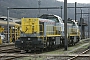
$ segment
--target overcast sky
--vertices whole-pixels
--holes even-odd
[[[76,3],[74,2],[83,3],[90,3],[90,0],[67,0],[68,3]],[[65,1],[63,0],[57,0],[60,1]]]

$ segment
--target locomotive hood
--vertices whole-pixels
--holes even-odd
[[[55,23],[55,21],[49,19],[45,19],[39,18],[39,21],[42,22],[48,22]]]

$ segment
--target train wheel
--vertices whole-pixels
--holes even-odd
[[[25,50],[26,53],[28,53],[28,50]]]
[[[20,54],[23,54],[27,52],[25,50],[21,50]]]
[[[41,54],[43,51],[43,49],[40,49]]]

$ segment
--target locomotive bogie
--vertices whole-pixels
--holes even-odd
[[[21,37],[18,41],[17,39],[15,46],[21,49],[22,50],[33,50],[40,49],[44,47],[42,40],[35,37],[30,37],[32,38],[28,37]]]

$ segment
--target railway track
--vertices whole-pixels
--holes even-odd
[[[78,55],[68,59],[69,60],[90,60],[90,48],[81,53],[83,55],[84,54],[88,54],[88,56],[83,56],[81,57]]]
[[[10,60],[15,59],[23,57],[27,57],[38,58],[44,57],[45,60],[70,60],[70,57],[75,57],[73,56],[78,57],[90,57],[90,54],[20,54],[12,53],[14,54],[10,53],[12,54],[0,54],[1,60]],[[18,59],[18,60],[19,60],[20,59]],[[72,60],[73,60],[73,59],[72,58]],[[77,59],[76,58],[76,60],[77,60]]]
[[[0,51],[1,55],[3,53],[11,54],[9,53],[15,53],[17,51],[17,47],[16,49],[14,43],[10,44],[6,44],[0,45]],[[0,56],[0,60],[11,60],[16,58],[20,58],[18,57],[14,57],[16,56],[12,57],[10,57],[2,56],[4,57]]]
[[[26,54],[12,53],[4,53],[0,54],[0,60],[13,60],[17,59],[20,60],[17,58],[26,57],[30,57],[35,59],[44,57],[45,60],[81,60],[79,59],[83,58],[83,60],[89,60],[90,59],[90,55],[89,52],[90,54],[90,49],[88,49],[86,50],[80,54]],[[33,60],[32,58],[31,60]],[[42,58],[42,60],[43,60],[43,59]]]
[[[19,60],[19,58],[24,57],[32,57],[29,59],[34,60],[33,59],[40,60],[42,57],[45,57],[41,60],[80,60],[82,57],[83,59],[86,60],[90,59],[90,49],[88,49],[85,51],[79,54],[33,54],[31,53],[27,54],[29,53],[21,54],[14,51],[13,50],[14,50],[14,46],[13,48],[14,45],[8,45],[10,46],[6,45],[8,46],[0,46],[0,48],[2,48],[0,52],[3,51],[1,52],[5,51],[9,52],[9,53],[1,53],[0,56],[0,60],[15,60],[15,59]],[[13,52],[12,54],[11,52],[10,54],[10,50],[12,50]],[[36,59],[39,58],[40,58],[40,59]],[[88,58],[86,59],[83,58]],[[21,60],[22,60],[22,59],[21,58]],[[31,59],[31,58],[32,58],[32,59]]]
[[[15,44],[6,44],[4,45],[0,45],[0,53],[9,53],[7,52],[11,53],[9,52],[15,52],[17,50],[14,45]]]
[[[90,60],[90,48],[87,49],[81,53],[79,54],[69,54],[57,55],[47,55],[46,60]]]
[[[4,57],[0,59],[1,60],[12,60],[20,57]]]

